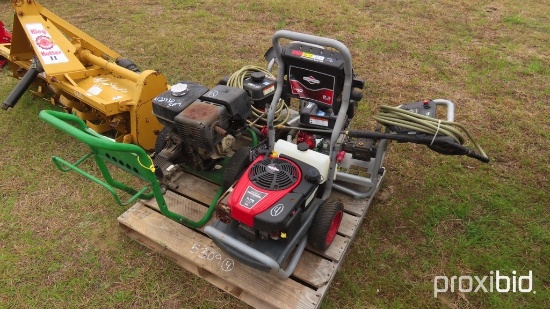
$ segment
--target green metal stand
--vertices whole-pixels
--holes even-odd
[[[155,174],[155,169],[152,161],[144,149],[136,145],[119,143],[101,135],[88,128],[84,121],[72,114],[49,110],[40,111],[39,117],[56,128],[74,137],[89,146],[90,152],[74,163],[70,163],[56,156],[52,156],[52,160],[59,170],[65,172],[74,171],[102,186],[111,193],[119,205],[129,205],[138,199],[148,199],[155,198],[162,214],[175,221],[193,228],[200,228],[210,220],[217,202],[224,191],[220,188],[202,219],[198,221],[191,220],[169,210],[167,206],[160,186]],[[128,173],[145,181],[146,185],[140,189],[136,189],[113,179],[106,162],[110,163]],[[79,165],[90,157],[94,158],[104,179],[103,181],[81,169]],[[122,201],[115,189],[123,191],[132,196],[128,200]]]

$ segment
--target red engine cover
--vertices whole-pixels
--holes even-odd
[[[265,189],[255,184],[250,180],[251,170],[255,169],[258,165],[262,165],[262,161],[265,157],[261,156],[256,159],[244,173],[240,180],[238,181],[228,199],[228,204],[231,209],[231,214],[232,218],[253,228],[254,221],[254,217],[271,207],[285,195],[290,192],[298,185],[301,180],[301,172],[298,166],[290,160],[283,158],[276,158],[277,162],[281,162],[287,166],[292,165],[295,172],[292,176],[295,181],[289,186],[282,189]],[[273,174],[284,173],[276,163],[261,166],[269,172]]]
[[[0,20],[0,43],[10,43],[12,38],[12,36],[10,32],[5,28],[3,23]]]

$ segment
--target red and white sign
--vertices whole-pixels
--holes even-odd
[[[40,48],[48,50],[53,48],[54,46],[54,44],[50,37],[40,35],[40,36],[37,37],[35,41],[36,43]]]
[[[57,44],[53,40],[49,32],[45,29],[43,25],[39,23],[34,23],[25,25],[26,28],[31,37],[33,42],[37,48],[37,54],[41,59],[41,63],[46,65],[51,64],[65,63],[69,61],[65,54]]]

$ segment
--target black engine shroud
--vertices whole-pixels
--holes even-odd
[[[247,170],[234,188],[228,200],[228,205],[231,209],[231,214],[234,219],[240,222],[239,227],[240,234],[250,240],[255,240],[258,236],[263,239],[270,237],[278,238],[279,236],[292,237],[297,233],[302,221],[302,214],[314,197],[321,180],[321,175],[317,168],[299,160],[282,155],[279,157],[283,159],[266,157],[257,159]],[[264,197],[252,205],[245,202],[250,190],[257,196],[260,195]],[[284,164],[289,160],[292,164]],[[298,168],[300,172],[292,170]],[[259,213],[257,209],[262,209]],[[300,174],[300,178],[296,177]],[[271,171],[270,168],[276,171]]]
[[[247,94],[243,89],[222,85],[218,85],[211,89],[201,85],[186,81],[182,81],[173,86],[170,90],[166,91],[153,99],[153,113],[170,133],[162,138],[168,138],[166,146],[178,146],[172,149],[172,153],[167,159],[173,163],[188,163],[194,168],[203,170],[211,168],[211,160],[221,157],[216,148],[226,136],[240,134],[246,127],[246,118],[251,114],[251,105]],[[226,143],[233,143],[230,138]]]

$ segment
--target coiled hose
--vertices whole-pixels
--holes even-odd
[[[275,78],[275,76],[269,71],[261,67],[252,65],[246,65],[232,74],[229,78],[227,84],[229,86],[244,89],[244,80],[250,77],[252,73],[257,72],[264,73],[266,77]],[[264,126],[256,123],[261,120],[265,122],[267,121],[267,109],[263,112],[252,105],[252,120],[247,120],[248,125],[251,127],[255,127],[260,129]],[[288,120],[290,114],[288,110],[288,105],[281,99],[280,99],[277,106],[274,120],[275,122],[284,123]],[[285,113],[282,113],[284,109]]]
[[[466,139],[458,129],[462,130],[478,151],[483,157],[487,157],[483,150],[466,128],[466,127],[457,122],[436,119],[426,116],[414,113],[400,108],[388,106],[381,106],[378,114],[372,117],[379,123],[386,126],[396,126],[408,129],[413,131],[425,133],[434,136],[433,138],[444,136],[450,137],[457,143],[463,145]]]
[[[340,132],[351,137],[362,138],[368,138],[377,140],[386,139],[401,142],[413,143],[426,145],[431,149],[445,155],[465,155],[486,163],[490,161],[483,150],[464,126],[456,122],[436,119],[421,115],[405,110],[398,108],[386,106],[381,106],[379,114],[373,117],[379,122],[387,127],[396,126],[410,130],[426,134],[388,133],[384,133],[376,131],[350,130]],[[293,129],[326,134],[333,132],[330,130],[286,126],[280,123],[276,128]],[[463,145],[466,139],[455,127],[461,129],[476,148],[477,152],[470,149]]]

